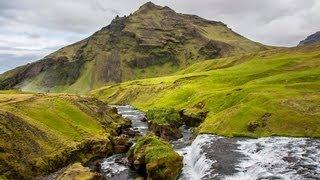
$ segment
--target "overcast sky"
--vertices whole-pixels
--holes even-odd
[[[0,0],[0,73],[12,68],[38,59],[64,46],[82,39],[90,35],[101,28],[109,24],[112,19],[117,15],[127,15],[136,10],[148,0],[39,0]],[[308,35],[320,30],[320,0],[153,0],[154,4],[165,5],[170,7],[178,12],[190,14],[195,14],[210,20],[222,21],[235,31],[255,41],[270,45],[283,46],[294,46]]]

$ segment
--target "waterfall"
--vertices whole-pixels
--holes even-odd
[[[206,157],[206,153],[204,149],[203,150],[203,146],[209,143],[214,139],[218,137],[210,135],[199,135],[193,142],[190,146],[184,148],[176,151],[179,153],[184,157],[183,161],[184,165],[180,179],[187,179],[194,180],[207,179],[214,178],[216,175],[211,172],[212,165],[216,162],[215,160],[211,160]]]

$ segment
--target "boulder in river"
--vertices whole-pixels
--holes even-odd
[[[149,134],[145,136],[138,139],[136,144],[129,150],[128,156],[128,160],[130,164],[135,170],[146,173],[149,179],[170,180],[177,179],[182,169],[183,165],[182,161],[183,159],[172,147],[169,143],[158,137],[153,134]]]

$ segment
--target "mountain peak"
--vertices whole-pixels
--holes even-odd
[[[157,9],[162,8],[162,7],[155,4],[150,1],[144,4],[139,8],[140,10],[143,9]]]
[[[303,45],[316,43],[320,43],[320,31],[317,32],[309,36],[304,40],[299,43],[299,45]]]

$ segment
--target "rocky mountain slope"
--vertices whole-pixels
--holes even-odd
[[[249,136],[256,137],[277,135],[282,136],[315,137],[320,137],[320,63],[320,44],[315,45],[278,49],[256,53],[220,59],[214,61],[210,60],[199,62],[171,76],[131,81],[116,85],[107,87],[92,91],[92,95],[106,102],[114,104],[131,104],[145,111],[154,109],[173,108],[180,111],[189,119],[204,119],[197,132],[233,136]]]
[[[93,157],[100,156],[104,157],[114,152],[113,141],[113,137],[117,136],[117,128],[130,125],[128,121],[117,115],[112,109],[102,102],[92,98],[67,95],[57,95],[29,94],[11,91],[0,91],[0,179],[31,179],[37,176],[53,172],[73,162],[84,162]]]
[[[234,32],[221,22],[211,21],[192,15],[188,15],[177,13],[168,7],[162,7],[149,2],[142,6],[134,13],[124,17],[117,17],[107,26],[103,28],[89,37],[81,41],[63,48],[47,56],[39,61],[22,66],[0,75],[0,89],[9,89],[13,88],[36,92],[69,92],[84,93],[92,89],[105,84],[117,83],[129,80],[167,75],[198,61],[203,60],[223,57],[251,52],[255,52],[267,49],[267,47],[255,42],[249,40]]]
[[[299,45],[304,45],[309,44],[320,43],[320,31],[317,32],[309,36],[304,40],[299,43]]]

